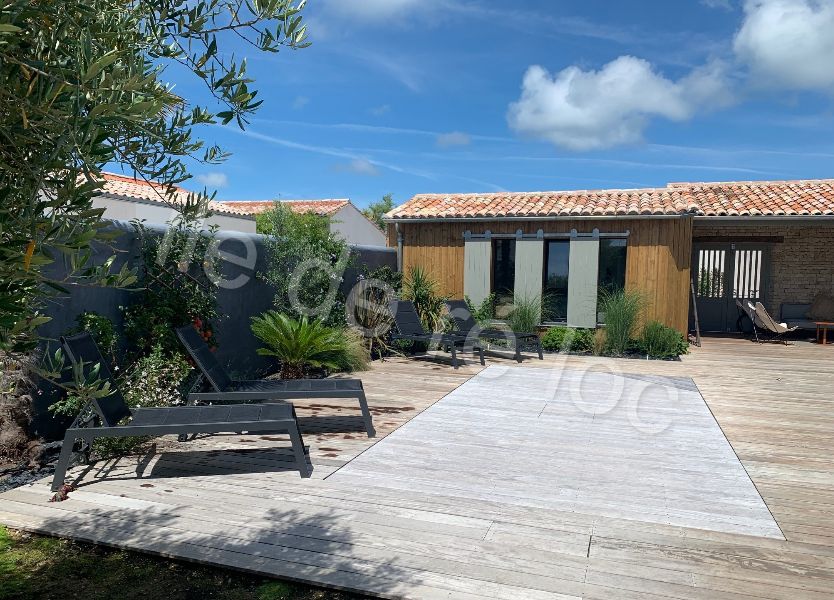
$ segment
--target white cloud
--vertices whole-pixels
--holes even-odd
[[[286,148],[314,153],[322,155],[348,159],[352,161],[368,162],[375,167],[387,169],[399,173],[406,174],[433,180],[438,179],[434,173],[385,162],[370,158],[366,158],[346,149],[306,144],[257,132],[250,129],[242,130],[236,127],[226,126],[226,131]]]
[[[441,147],[462,146],[471,144],[471,135],[458,131],[453,132],[438,134],[436,140],[437,145]]]
[[[701,4],[702,4],[709,8],[717,9],[721,9],[729,11],[733,9],[733,3],[729,0],[701,0]]]
[[[597,71],[585,71],[575,66],[569,67],[553,76],[540,66],[530,66],[523,79],[521,98],[509,106],[508,121],[511,127],[520,134],[549,141],[557,145],[574,150],[591,150],[638,142],[652,117],[661,117],[675,121],[689,120],[697,111],[728,104],[731,100],[723,63],[713,62],[676,81],[669,80],[655,71],[649,62],[630,56],[621,56]]]
[[[208,173],[200,174],[195,176],[196,181],[207,187],[212,189],[223,188],[228,185],[228,178],[226,174],[219,172],[210,172]]]
[[[296,96],[292,104],[292,108],[296,110],[303,109],[310,101],[309,97],[304,96],[300,95]]]
[[[360,158],[356,158],[347,163],[343,164],[337,165],[337,170],[365,176],[376,176],[380,174],[380,171],[374,163],[366,159]]]
[[[371,115],[379,117],[384,115],[390,112],[391,108],[387,103],[382,105],[376,106],[367,110]]]
[[[375,23],[382,24],[393,19],[399,19],[419,11],[426,11],[435,7],[439,2],[435,0],[326,0],[323,4],[324,14],[328,14],[336,17],[347,18],[354,22]]]
[[[756,84],[762,87],[780,87],[799,90],[821,90],[834,91],[834,3],[830,0],[746,0],[744,7],[745,15],[743,23],[734,40],[734,50],[739,59],[749,65]]]

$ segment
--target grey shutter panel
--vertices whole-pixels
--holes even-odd
[[[597,324],[597,305],[599,258],[599,242],[598,235],[595,231],[593,237],[578,237],[574,232],[570,242],[568,293],[567,320],[568,325],[572,327],[589,328],[595,328]]]
[[[516,240],[514,295],[516,299],[535,300],[540,300],[542,293],[544,246],[543,240],[520,240]]]
[[[464,251],[464,294],[476,305],[480,305],[491,292],[491,274],[492,246],[491,239],[489,237],[476,239],[466,239]]]

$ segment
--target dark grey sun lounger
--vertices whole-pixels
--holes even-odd
[[[483,350],[476,340],[469,339],[466,335],[442,333],[427,333],[424,328],[412,301],[394,300],[389,303],[389,307],[397,332],[392,334],[392,340],[405,340],[436,344],[450,348],[453,368],[458,369],[457,350],[459,346],[462,350],[471,349],[472,353],[478,352],[481,365],[485,364]]]
[[[446,302],[447,308],[454,322],[454,334],[467,336],[476,335],[481,339],[512,339],[515,347],[515,358],[517,362],[521,363],[521,343],[531,343],[537,351],[539,359],[543,361],[543,354],[539,336],[535,333],[521,333],[492,328],[479,328],[465,300],[451,300]]]
[[[285,401],[308,399],[346,398],[358,400],[365,428],[369,437],[375,437],[375,431],[361,380],[357,379],[312,379],[290,380],[232,380],[218,361],[205,342],[193,327],[185,326],[175,330],[176,334],[185,347],[197,367],[213,390],[209,392],[193,392],[189,394],[189,401],[208,403],[226,402],[231,403]]]
[[[82,410],[66,433],[52,483],[52,490],[57,491],[63,484],[76,441],[82,439],[82,448],[89,449],[94,439],[107,437],[156,436],[171,434],[258,432],[279,432],[288,434],[292,445],[295,466],[303,477],[310,477],[312,469],[308,464],[293,405],[287,403],[252,405],[188,406],[130,409],[116,387],[110,370],[89,333],[82,334],[61,338],[62,345],[74,367],[83,371],[86,377],[95,366],[99,365],[98,379],[110,382],[112,393],[105,397],[91,400]],[[131,419],[125,424],[119,424],[126,418]]]

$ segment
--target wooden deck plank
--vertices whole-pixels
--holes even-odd
[[[594,404],[587,384],[617,373],[628,379],[627,386],[656,385],[665,377],[685,395],[690,377],[731,446],[704,443],[698,462],[684,459],[707,415],[684,403],[671,408],[654,402],[656,417],[676,414],[677,444],[633,443],[627,420],[598,423],[597,436],[581,431],[542,444],[511,427],[496,427],[497,437],[473,429],[471,435],[454,435],[454,427],[440,419],[433,425],[449,442],[437,448],[432,475],[455,480],[452,487],[409,488],[409,478],[426,479],[415,456],[420,444],[402,444],[404,452],[385,455],[387,461],[401,460],[401,473],[368,470],[358,485],[341,482],[341,469],[404,424],[420,425],[432,412],[415,417],[482,370],[471,362],[456,372],[443,363],[395,359],[376,364],[362,377],[380,437],[371,441],[359,431],[335,432],[314,418],[306,421],[305,439],[316,471],[311,481],[284,470],[286,440],[280,436],[209,436],[182,445],[165,438],[137,475],[138,458],[129,457],[89,469],[68,502],[49,505],[47,481],[0,496],[0,521],[10,526],[392,598],[617,598],[763,598],[781,600],[830,598],[834,583],[834,430],[830,348],[801,343],[792,346],[758,345],[739,340],[706,338],[704,347],[676,362],[549,356],[546,361],[528,360],[518,369],[512,361],[492,358],[487,363],[518,370],[543,367],[591,371],[583,379],[546,375],[580,413]],[[735,477],[716,474],[737,456],[787,539],[780,540],[651,521],[651,510],[668,510],[670,499],[692,518],[744,521],[751,506],[743,493],[726,493]],[[495,417],[495,409],[466,394],[463,387],[458,408],[442,403],[434,408],[452,420]],[[528,449],[535,468],[528,474],[511,474],[503,487],[493,481],[513,443]],[[356,409],[350,402],[299,403],[299,413],[307,418],[336,413],[342,425],[355,422]],[[539,402],[540,422],[554,428],[584,418],[536,398],[519,399],[532,412]],[[662,472],[633,482],[624,512],[605,499],[651,464],[660,464]],[[588,486],[577,463],[583,458],[612,464],[614,471]],[[529,371],[518,382],[522,395],[542,386],[539,371]],[[483,459],[464,464],[456,458],[468,449]],[[698,490],[683,484],[686,479],[698,482]]]

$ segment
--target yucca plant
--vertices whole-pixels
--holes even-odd
[[[309,367],[336,370],[340,369],[339,356],[344,348],[344,339],[339,330],[327,326],[318,320],[310,320],[305,315],[298,320],[277,311],[269,311],[252,318],[251,328],[255,336],[268,347],[258,349],[259,354],[277,358],[281,366],[280,374],[283,379],[303,379],[305,368]]]
[[[617,356],[625,354],[629,347],[636,326],[639,320],[644,307],[644,299],[638,292],[621,290],[616,292],[610,292],[604,291],[601,296],[600,308],[604,315],[605,329],[605,353]]]
[[[387,304],[395,297],[393,289],[383,287],[363,278],[355,285],[347,299],[346,308],[348,316],[347,321],[362,331],[367,344],[369,356],[383,356],[389,351],[388,340],[389,331],[393,325],[393,320]]]
[[[490,326],[495,317],[495,310],[496,296],[494,293],[490,293],[482,300],[480,304],[474,303],[468,295],[463,297],[475,321],[480,327],[485,328]]]
[[[429,331],[442,331],[445,327],[445,302],[447,297],[439,293],[437,283],[421,266],[411,266],[403,283],[403,289],[402,296],[404,300],[408,300],[413,303],[425,329]]]

